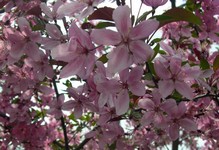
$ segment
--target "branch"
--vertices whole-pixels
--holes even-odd
[[[63,116],[60,118],[61,122],[61,126],[63,130],[64,138],[65,146],[65,150],[69,150],[68,139],[67,135],[66,126],[64,121],[64,117]],[[58,100],[59,94],[55,79],[55,77],[53,77],[52,81],[55,91],[57,100]]]
[[[171,7],[174,8],[176,7],[176,0],[170,0],[171,4]]]
[[[178,139],[172,142],[172,150],[178,150],[179,142],[179,137]]]

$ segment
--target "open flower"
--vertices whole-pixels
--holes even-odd
[[[166,4],[168,0],[142,0],[142,1],[145,5],[150,6],[154,8],[156,8],[165,4]]]
[[[114,10],[113,15],[113,19],[115,22],[116,27],[118,31],[118,32],[113,31],[111,30],[103,29],[99,29],[93,30],[92,34],[91,32],[91,37],[94,42],[101,45],[113,45],[117,47],[111,51],[107,56],[109,58],[108,65],[109,72],[114,73],[119,72],[127,68],[134,63],[141,63],[148,60],[153,54],[153,51],[150,46],[143,41],[143,39],[147,38],[149,35],[157,29],[159,24],[158,21],[154,20],[147,20],[142,22],[136,26],[132,27],[130,15],[130,10],[128,6],[119,6],[118,8]]]

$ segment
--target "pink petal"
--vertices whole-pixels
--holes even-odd
[[[155,104],[154,103],[151,99],[145,98],[144,99],[140,99],[138,103],[138,106],[141,108],[148,110],[153,110],[155,108]]]
[[[94,47],[88,33],[83,30],[80,28],[73,22],[71,25],[71,27],[69,29],[69,37],[73,38],[74,39],[78,39],[78,41],[82,47],[89,48],[89,49],[93,49]]]
[[[62,34],[56,25],[52,24],[46,24],[46,30],[50,37],[51,37],[55,39],[60,39],[62,35]]]
[[[120,79],[124,84],[126,81],[127,81],[130,73],[129,72],[129,68],[123,70],[119,73]]]
[[[82,20],[83,19],[90,15],[94,12],[94,10],[93,6],[88,6],[79,16],[78,18]]]
[[[175,83],[175,87],[177,91],[185,97],[191,100],[192,98],[193,100],[193,92],[191,91],[193,91],[191,87],[189,87],[185,82],[177,81],[176,79]]]
[[[171,48],[173,47],[171,47],[167,44],[162,41],[160,42],[159,43],[161,48],[167,52],[170,54],[168,55],[174,55],[174,50]]]
[[[36,43],[32,42],[28,42],[27,44],[26,42],[25,49],[25,53],[31,58],[36,61],[39,61],[40,59],[40,54],[39,50],[40,52],[39,48]]]
[[[72,60],[72,56],[73,52],[72,51],[68,51],[69,45],[68,43],[63,43],[65,44],[61,44],[55,47],[51,50],[51,55],[54,59],[63,61],[68,62]]]
[[[64,103],[63,102],[62,109],[63,110],[71,110],[77,106],[77,102],[72,100],[70,100],[68,101]]]
[[[19,17],[17,20],[19,28],[21,31],[21,32],[25,32],[26,33],[27,28],[30,28],[29,22],[23,17]]]
[[[197,130],[197,126],[195,122],[193,120],[186,118],[182,119],[181,119],[179,123],[185,130],[189,132],[192,131],[196,131]]]
[[[118,97],[115,101],[116,114],[118,115],[122,115],[122,114],[126,113],[129,107],[129,103],[130,99],[129,98],[128,91],[126,90],[122,90],[118,95]]]
[[[160,106],[160,108],[168,114],[171,114],[172,110],[172,109],[177,108],[177,104],[175,100],[173,99],[167,99],[169,100],[165,100]]]
[[[178,106],[178,112],[177,117],[179,118],[184,115],[187,110],[187,108],[185,104],[185,102],[180,102]]]
[[[98,106],[101,108],[106,104],[108,100],[110,95],[105,93],[101,93],[98,100]]]
[[[142,77],[143,73],[143,68],[141,66],[137,66],[133,68],[132,68],[131,72],[130,72],[128,80],[128,84],[133,82],[134,81],[140,81]]]
[[[124,46],[120,46],[116,48],[111,52],[107,55],[108,59],[109,59],[108,64],[108,68],[106,68],[110,71],[109,72],[114,74],[115,73],[119,72],[127,68],[132,64],[132,60],[130,55],[126,47]]]
[[[176,75],[180,72],[181,68],[182,59],[181,61],[181,59],[176,57],[172,57],[170,61],[170,69],[172,74]]]
[[[123,37],[127,37],[129,33],[131,26],[130,12],[130,8],[126,5],[127,6],[122,6],[116,7],[118,8],[114,10],[113,15],[113,19],[115,22],[117,29]]]
[[[103,29],[96,29],[91,32],[91,37],[94,42],[100,45],[116,45],[120,43],[121,42],[121,38],[119,34],[116,32],[111,30]]]
[[[85,3],[77,2],[73,2],[69,3],[65,3],[58,8],[57,13],[59,16],[74,16],[74,14],[79,12],[84,9],[87,5]]]
[[[174,123],[171,125],[170,124],[169,131],[169,135],[172,140],[173,141],[174,141],[179,138],[179,125]]]
[[[141,120],[141,124],[142,126],[146,126],[151,124],[154,118],[155,113],[152,111],[148,111],[150,112],[146,112],[142,118]]]
[[[143,39],[147,37],[157,29],[159,25],[159,22],[158,21],[153,19],[153,20],[151,19],[149,20],[147,20],[142,22],[136,26],[132,29],[130,34],[130,38],[134,40]]]
[[[78,106],[74,108],[74,117],[77,119],[81,117],[83,112],[83,111],[81,106]]]
[[[171,95],[172,91],[173,93],[174,87],[174,82],[171,80],[160,80],[158,83],[159,91],[162,96],[162,98],[166,98],[167,96]]]
[[[41,2],[40,7],[43,12],[44,13],[46,13],[44,14],[50,18],[53,18],[52,13],[52,12],[48,6],[47,7],[46,3],[42,3]]]
[[[70,62],[62,69],[60,74],[60,78],[66,78],[70,76],[75,75],[81,70],[84,64],[83,59],[79,57]]]
[[[166,65],[165,67],[162,61],[161,63],[161,61],[157,59],[157,60],[154,61],[154,68],[156,72],[156,73],[159,77],[163,79],[167,79],[171,78],[171,74],[169,70],[168,70]]]
[[[130,50],[133,54],[135,61],[135,63],[141,63],[150,59],[151,56],[153,56],[153,51],[150,46],[142,41],[138,40],[139,41],[134,41],[130,42],[129,46]]]
[[[139,81],[134,81],[136,82],[133,82],[130,84],[128,86],[129,89],[134,95],[141,96],[145,95],[146,87],[145,89],[145,84],[143,84],[143,83]]]

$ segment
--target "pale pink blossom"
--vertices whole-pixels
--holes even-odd
[[[134,63],[142,63],[150,59],[150,58],[153,54],[153,51],[150,46],[143,41],[146,38],[153,32],[157,29],[159,24],[158,21],[154,20],[147,20],[142,22],[133,28],[131,24],[130,12],[130,8],[127,6],[119,6],[118,8],[114,10],[113,15],[113,19],[115,22],[116,27],[118,31],[118,32],[106,29],[97,29],[92,31],[91,36],[94,42],[100,45],[112,45],[116,46],[107,56],[109,60],[108,63],[108,68],[111,73],[114,73],[122,71],[122,70],[127,68]]]
[[[156,8],[165,4],[166,4],[168,0],[142,0],[142,1],[145,5],[150,6],[154,8]]]

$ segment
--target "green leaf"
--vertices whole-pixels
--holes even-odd
[[[105,56],[108,54],[105,54],[101,56],[98,60],[102,62],[102,63],[106,63],[108,60],[109,59]]]
[[[150,10],[152,11],[148,11],[144,12],[139,18],[138,17],[135,24],[137,25],[139,23],[145,20],[146,20],[147,16],[155,10]]]
[[[64,82],[63,84],[69,88],[70,87],[72,87],[72,84],[70,80],[66,80],[65,84]]]
[[[201,25],[202,23],[201,19],[197,16],[195,15],[191,12],[182,8],[174,8],[172,9],[171,9],[162,14],[163,15],[153,16],[160,22],[160,26],[158,27],[161,27],[169,23],[179,21],[186,21],[193,24],[197,25]]]
[[[216,72],[219,68],[219,56],[218,54],[214,60],[213,65],[213,70]]]
[[[154,57],[153,55],[152,60],[156,57],[160,50],[160,44],[157,44],[154,48]]]
[[[210,67],[210,66],[207,60],[202,58],[201,60],[200,58],[200,68],[203,70],[209,69]]]
[[[110,22],[102,22],[98,23],[95,27],[95,28],[100,29],[104,28],[109,27],[115,26],[115,24]]]

